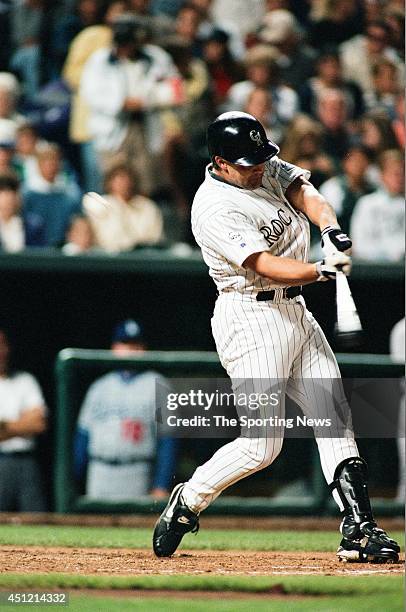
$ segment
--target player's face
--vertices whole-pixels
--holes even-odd
[[[231,163],[221,159],[219,164],[221,177],[228,182],[245,189],[255,189],[261,186],[265,167],[265,163],[253,166],[243,166]]]

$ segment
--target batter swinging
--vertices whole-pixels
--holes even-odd
[[[195,195],[192,211],[192,229],[219,293],[212,320],[212,330],[220,360],[235,385],[244,380],[286,380],[286,392],[300,407],[305,415],[313,415],[315,397],[303,391],[303,379],[339,379],[340,374],[335,357],[320,327],[306,307],[301,291],[301,285],[335,278],[338,271],[349,274],[351,241],[340,229],[333,209],[308,180],[311,173],[277,158],[279,148],[268,139],[262,125],[253,116],[240,112],[229,112],[219,116],[208,128],[208,145],[212,163],[207,167],[205,180]],[[208,462],[198,468],[188,482],[177,485],[154,530],[153,547],[156,556],[169,556],[174,553],[184,534],[198,529],[198,515],[226,488],[241,479],[271,464],[281,451],[284,433],[282,428],[273,428],[273,435],[268,437],[240,437],[220,448]],[[398,562],[399,546],[374,522],[367,489],[367,467],[360,457],[353,434],[333,438],[318,435],[315,431],[323,472],[343,515],[341,526],[342,539],[337,554],[340,560],[387,562]],[[324,259],[316,263],[307,263],[310,239],[308,219],[320,228]],[[268,416],[284,417],[283,402],[273,407],[267,406]],[[331,403],[329,416],[334,419],[335,404]]]

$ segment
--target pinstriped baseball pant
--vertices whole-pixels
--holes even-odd
[[[333,381],[341,378],[336,359],[320,327],[306,307],[302,297],[291,299],[276,298],[273,302],[258,302],[252,297],[234,293],[219,295],[212,320],[212,330],[220,360],[232,381],[235,394],[237,388],[244,389],[244,381],[255,381],[256,389],[259,382],[262,391],[266,391],[267,381],[284,381],[284,390],[307,417],[322,416],[331,419],[333,423],[337,419],[336,404],[328,401],[323,402],[323,414],[315,412],[315,406],[320,403],[320,386],[312,384],[314,380]],[[270,435],[258,437],[240,437],[220,448],[209,461],[197,468],[190,480],[186,484],[182,493],[185,502],[195,513],[204,510],[224,489],[245,477],[270,465],[282,450],[284,427],[272,427]],[[345,436],[327,437],[315,431],[322,469],[327,482],[332,483],[336,466],[346,458],[359,455],[350,425]],[[261,417],[284,417],[284,396],[276,406],[259,409]],[[335,502],[342,508],[340,500],[334,491]],[[348,406],[343,394],[342,401]]]

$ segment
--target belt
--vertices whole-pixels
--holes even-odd
[[[292,287],[282,289],[282,296],[280,297],[287,299],[291,299],[298,296],[302,294],[302,289],[302,286]],[[277,290],[271,290],[267,291],[259,292],[256,296],[256,301],[273,301],[273,300],[277,294]]]

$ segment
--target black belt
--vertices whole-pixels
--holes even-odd
[[[282,297],[286,299],[291,299],[296,297],[302,294],[302,289],[301,285],[296,287],[291,287],[283,289]],[[256,296],[256,301],[272,301],[277,293],[277,290],[270,290],[268,291],[259,292]]]

